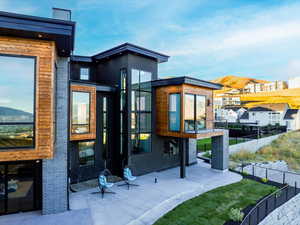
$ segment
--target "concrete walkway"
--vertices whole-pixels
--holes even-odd
[[[15,225],[19,224],[26,225],[148,225],[152,224],[159,218],[182,202],[215,188],[240,181],[242,178],[237,174],[229,172],[217,172],[211,169],[209,165],[199,161],[198,164],[187,167],[187,178],[183,179],[179,179],[179,168],[175,168],[138,177],[137,182],[140,186],[136,187],[131,187],[129,191],[126,187],[118,187],[116,184],[112,189],[116,194],[108,194],[102,199],[100,194],[91,194],[99,189],[94,188],[74,193],[70,193],[70,211],[60,214],[41,216],[40,212],[21,213],[4,216],[0,216],[0,225]],[[157,177],[158,183],[154,182]]]
[[[98,190],[96,188],[71,194],[70,199],[70,206],[72,210],[90,209],[91,214],[94,225],[148,225],[152,224],[159,218],[179,204],[202,193],[215,188],[236,182],[241,181],[241,176],[230,172],[217,172],[210,169],[210,165],[200,162],[194,166],[187,167],[187,178],[183,179],[179,179],[179,168],[175,168],[160,172],[153,173],[138,177],[137,182],[140,186],[138,187],[131,187],[129,191],[126,187],[118,187],[116,184],[112,189],[116,194],[108,194],[102,199],[100,194],[90,194]],[[158,183],[154,182],[157,177]]]

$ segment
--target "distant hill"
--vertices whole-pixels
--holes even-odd
[[[33,116],[32,113],[30,113],[20,110],[7,107],[4,107],[0,106],[0,116],[24,116],[31,117]]]
[[[225,87],[241,89],[245,87],[248,83],[252,82],[257,83],[268,83],[269,81],[253,79],[254,78],[242,77],[232,75],[228,75],[228,76],[221,77],[214,80],[212,80],[212,82],[224,85]]]

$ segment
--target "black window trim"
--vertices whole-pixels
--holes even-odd
[[[150,87],[150,90],[141,89],[140,86],[141,81],[140,76],[141,71],[146,72],[151,74],[151,78],[150,83],[151,84],[153,73],[149,71],[143,70],[144,69],[131,68],[130,75],[131,75],[131,79],[129,80],[132,80],[132,71],[136,69],[139,73],[138,72],[139,79],[138,88],[133,89],[132,87],[132,83],[130,83],[130,93],[131,95],[133,91],[135,92],[139,92],[139,97],[140,97],[140,92],[143,92],[151,94],[151,110],[137,110],[136,107],[132,111],[132,98],[131,100],[129,109],[130,115],[130,140],[132,144],[132,135],[138,136],[138,139],[140,139],[140,135],[143,134],[150,134],[150,147],[149,152],[141,152],[135,153],[132,147],[131,152],[134,156],[135,155],[149,154],[152,153],[152,148],[153,128],[152,124],[153,118],[152,101],[153,95],[152,91],[152,87]],[[137,115],[139,114],[150,114],[151,116],[150,131],[143,131],[140,129],[140,116]],[[136,132],[132,132],[132,128],[131,127],[132,123],[131,116],[132,113],[134,113],[136,117],[136,120],[139,118],[139,121],[136,121],[138,123],[138,128]],[[139,103],[139,107],[140,105],[140,103]]]
[[[24,146],[4,147],[0,147],[0,151],[7,150],[19,149],[30,150],[35,149],[36,145],[36,92],[37,86],[36,88],[37,82],[37,56],[33,56],[16,54],[10,54],[0,53],[0,56],[10,57],[19,58],[30,58],[34,60],[34,82],[33,87],[34,85],[33,104],[33,122],[8,122],[10,123],[4,122],[0,122],[0,126],[3,125],[3,126],[8,125],[18,125],[22,124],[27,125],[33,125],[33,137],[32,141],[33,145],[31,146]]]

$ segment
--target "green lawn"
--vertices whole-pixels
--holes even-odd
[[[247,179],[243,179],[242,181],[212,190],[185,202],[178,206],[158,220],[154,225],[222,225],[229,220],[228,214],[231,208],[244,208],[249,205],[254,204],[263,197],[275,191],[275,187],[260,183]]]
[[[211,150],[211,138],[204,138],[206,139],[201,139],[197,140],[197,148],[198,152],[202,152]],[[240,140],[230,139],[229,141],[229,145],[232,145],[243,142],[244,141]]]
[[[290,169],[292,169],[296,171],[300,171],[300,134],[299,130],[294,132],[290,132],[282,135],[268,145],[263,147],[255,153],[253,153],[241,150],[241,151],[234,154],[230,155],[230,160],[236,163],[249,162],[262,162],[271,161],[284,160],[288,164]]]

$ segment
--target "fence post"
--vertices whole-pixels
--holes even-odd
[[[268,168],[266,168],[266,174],[265,175],[267,180],[268,178]]]
[[[252,175],[254,176],[255,171],[254,170],[254,165],[252,165]]]
[[[257,211],[257,223],[259,223],[259,206],[256,207]]]
[[[283,172],[283,184],[285,184],[285,172]]]

